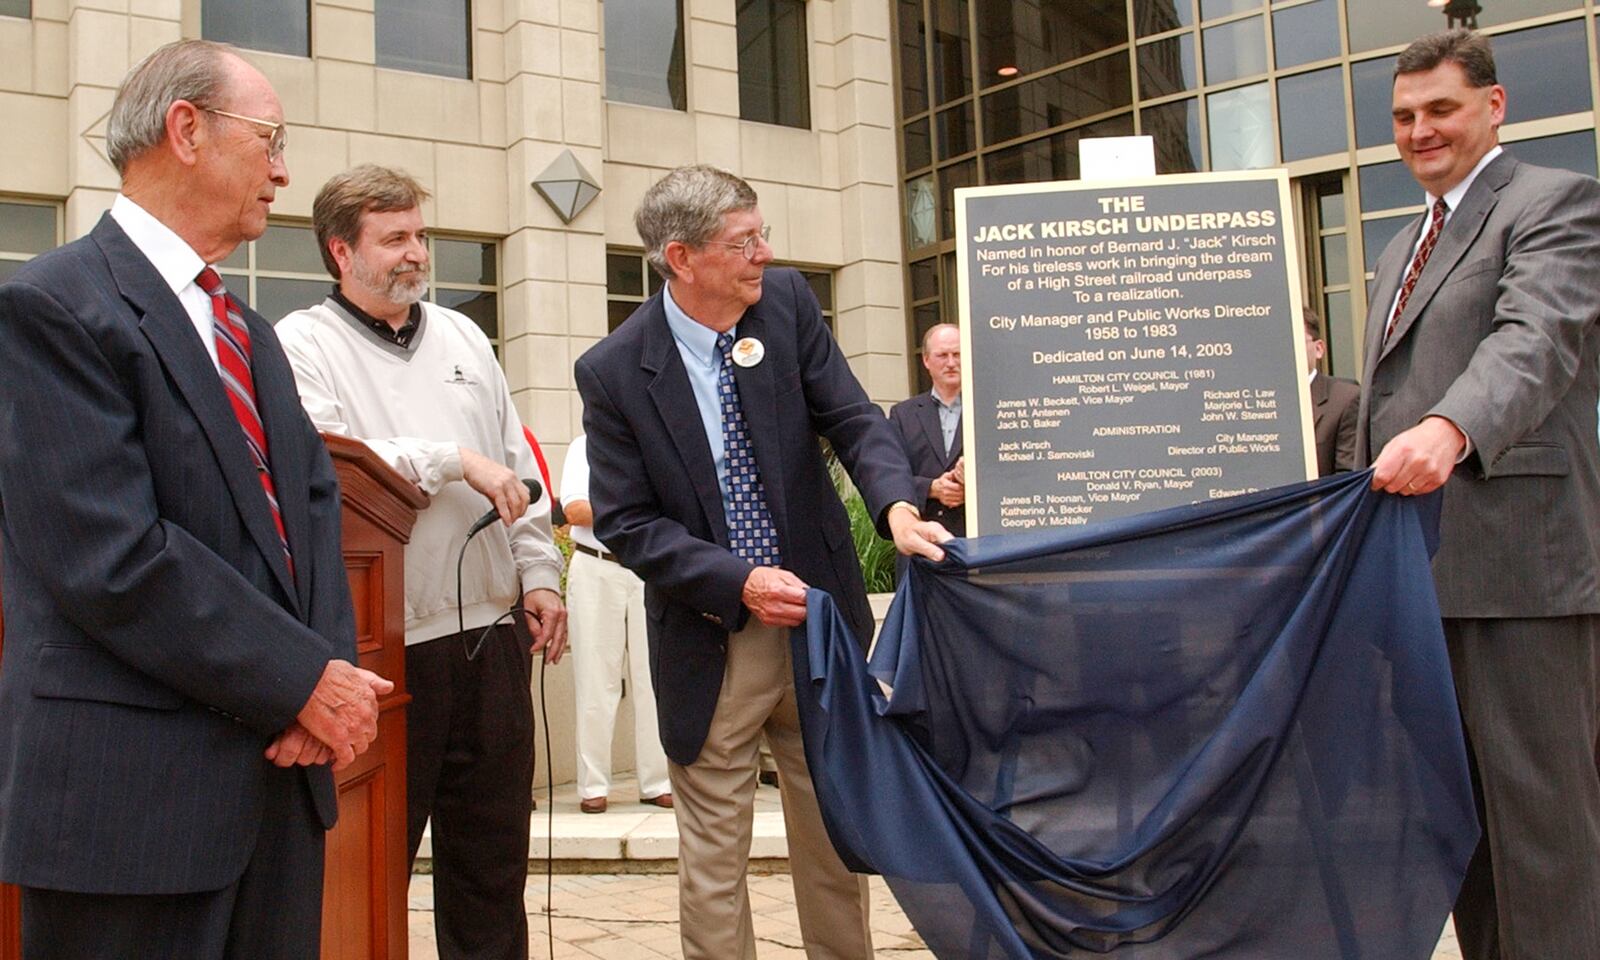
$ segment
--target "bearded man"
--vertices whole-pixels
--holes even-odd
[[[422,300],[427,289],[429,250],[420,207],[429,194],[409,174],[364,164],[328,180],[314,202],[313,219],[321,257],[338,284],[323,303],[291,314],[277,325],[306,410],[319,430],[358,438],[431,497],[406,546],[406,675],[409,694],[407,773],[409,848],[413,860],[430,816],[437,939],[442,960],[527,958],[527,927],[522,895],[526,876],[534,753],[530,686],[531,654],[542,651],[548,664],[559,661],[566,644],[566,613],[558,594],[561,558],[553,543],[546,497],[532,504],[520,478],[539,474],[488,338],[469,317]],[[479,533],[465,553],[458,589],[455,561],[476,518],[492,506],[503,522]],[[520,642],[512,629],[525,607],[533,637]]]

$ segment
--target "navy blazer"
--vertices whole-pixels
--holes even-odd
[[[294,567],[291,576],[257,475],[219,377],[185,310],[155,270],[108,214],[88,236],[35,259],[0,288],[0,548],[3,552],[6,639],[0,689],[0,879],[26,885],[91,893],[152,894],[212,890],[234,882],[248,861],[262,815],[267,743],[293,721],[331,658],[356,659],[349,589],[341,558],[338,484],[326,449],[300,407],[289,366],[268,324],[247,308],[257,400]],[[322,822],[330,827],[337,812],[331,773],[319,766],[305,772]]]
[[[748,614],[740,598],[751,565],[730,552],[721,494],[697,404],[658,291],[610,335],[579,358],[574,369],[584,408],[596,535],[644,581],[651,668],[664,751],[679,764],[694,763],[704,742],[721,688],[729,633],[744,627]],[[873,621],[845,510],[829,477],[817,438],[827,437],[885,534],[887,506],[916,497],[904,454],[882,410],[868,399],[823,322],[816,300],[796,270],[768,269],[761,299],[740,319],[736,335],[761,340],[766,356],[755,366],[734,368],[741,403],[777,533],[784,565],[812,587],[830,592],[863,645],[870,640]]]
[[[919,506],[924,518],[935,520],[943,525],[955,536],[965,537],[965,506],[947,508],[930,494],[931,482],[954,466],[963,454],[963,430],[959,419],[949,452],[945,451],[942,427],[937,403],[931,394],[923,393],[900,402],[890,409],[890,421],[896,427],[911,466]]]

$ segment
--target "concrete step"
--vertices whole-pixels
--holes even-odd
[[[546,856],[552,856],[558,873],[674,873],[679,845],[674,811],[640,803],[636,781],[630,774],[614,778],[608,797],[608,810],[602,814],[584,814],[579,809],[575,783],[557,784],[553,805],[543,787],[534,793],[538,804],[530,825],[530,872],[544,873]],[[751,852],[753,873],[787,872],[787,849],[779,791],[774,787],[762,785],[757,789]],[[431,872],[431,830],[425,830],[418,854],[417,872]]]

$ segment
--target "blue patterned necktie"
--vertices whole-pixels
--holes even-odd
[[[730,511],[727,519],[732,553],[759,566],[779,566],[781,561],[775,529],[753,452],[734,377],[731,357],[732,335],[724,331],[716,340],[721,359],[717,383],[722,422]]]

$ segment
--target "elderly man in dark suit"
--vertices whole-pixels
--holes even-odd
[[[1600,184],[1591,178],[1519,163],[1496,144],[1506,105],[1487,40],[1463,30],[1421,38],[1399,56],[1393,90],[1394,134],[1402,157],[1425,192],[1430,211],[1389,245],[1378,262],[1369,310],[1359,452],[1374,459],[1374,487],[1396,494],[1422,494],[1444,487],[1440,540],[1434,571],[1484,833],[1456,904],[1455,923],[1466,958],[1600,958],[1600,782],[1593,755],[1600,719],[1600,450],[1595,409],[1600,395],[1600,290],[1593,273],[1600,228]]]
[[[847,518],[819,452],[818,435],[825,436],[850,472],[883,532],[904,552],[941,559],[946,530],[919,517],[909,469],[892,428],[852,375],[803,279],[794,270],[764,270],[772,255],[755,193],[741,178],[704,166],[676,169],[648,190],[635,218],[650,261],[668,282],[617,330],[577,360],[576,380],[583,397],[596,534],[644,582],[650,662],[679,831],[681,935],[685,960],[732,960],[756,956],[745,882],[760,733],[766,732],[777,760],[801,930],[810,957],[857,958],[871,956],[863,878],[850,876],[826,837],[803,753],[790,657],[789,630],[803,621],[807,586],[829,591],[864,644],[873,624]]]
[[[952,324],[936,324],[924,334],[921,360],[934,385],[928,393],[914,396],[895,405],[890,411],[890,421],[895,425],[911,465],[917,496],[924,517],[941,522],[954,536],[965,536],[965,493],[962,460],[961,344],[959,328]]]
[[[133,70],[116,96],[108,122],[108,148],[122,179],[121,194],[89,236],[36,259],[0,288],[0,544],[3,554],[6,640],[0,686],[0,878],[22,885],[24,954],[36,958],[313,958],[318,954],[324,833],[337,815],[330,767],[351,762],[376,736],[377,699],[393,685],[355,666],[353,618],[340,545],[338,487],[329,456],[299,405],[290,368],[267,323],[225,292],[212,266],[263,231],[275,190],[287,184],[282,106],[264,77],[223,45],[188,40],[162,47]]]
[[[1303,324],[1307,362],[1308,392],[1312,404],[1314,437],[1317,451],[1319,476],[1325,477],[1337,472],[1348,472],[1355,462],[1360,392],[1359,384],[1353,381],[1332,377],[1322,373],[1318,367],[1326,351],[1325,342],[1319,334],[1319,318],[1315,311],[1308,306],[1303,308]]]

